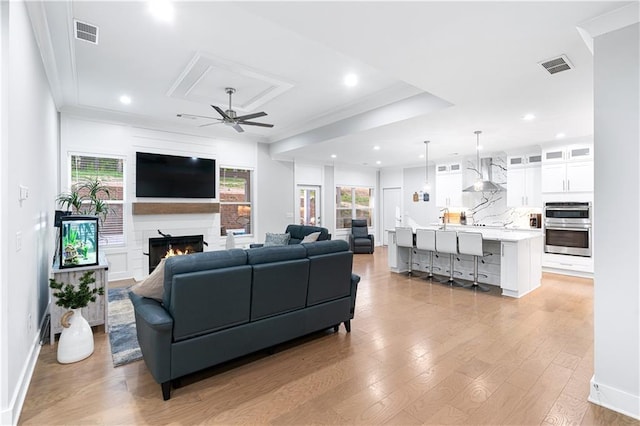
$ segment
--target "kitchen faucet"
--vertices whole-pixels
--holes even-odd
[[[446,230],[446,224],[449,212],[449,209],[446,207],[442,209],[439,211],[444,213],[443,214],[441,217],[443,226],[442,229],[445,230]]]

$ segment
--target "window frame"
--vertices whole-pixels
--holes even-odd
[[[249,206],[250,210],[249,222],[251,232],[240,234],[234,234],[235,238],[242,237],[252,238],[255,234],[255,170],[253,167],[241,166],[220,165],[218,171],[218,201],[220,205],[220,237],[226,239],[227,236],[226,229],[223,225],[223,206],[228,205]],[[249,192],[248,190],[249,201],[222,201],[222,187],[224,170],[230,170],[240,170],[248,172],[249,176]],[[223,227],[225,229],[225,233],[223,236]]]
[[[350,230],[351,226],[345,227],[340,227],[338,222],[340,217],[339,212],[350,210],[347,208],[341,208],[339,205],[338,197],[342,189],[350,188],[351,192],[351,208],[350,206],[351,214],[351,219],[358,219],[356,212],[363,209],[358,207],[356,200],[356,190],[361,189],[365,189],[369,190],[370,206],[365,210],[369,210],[370,214],[369,216],[370,220],[369,228],[374,227],[375,201],[375,188],[370,186],[344,185],[336,185],[335,190],[336,197],[335,216],[335,227],[336,231],[341,231]]]
[[[113,159],[122,161],[122,200],[104,200],[106,204],[122,205],[122,237],[121,242],[113,243],[111,244],[103,242],[100,246],[105,249],[127,247],[127,222],[126,218],[127,192],[127,157],[122,155],[108,154],[90,152],[68,151],[67,160],[67,190],[68,192],[73,184],[73,157],[95,158],[102,159]]]

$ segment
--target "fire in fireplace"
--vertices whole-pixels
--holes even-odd
[[[187,254],[191,253],[202,252],[204,244],[203,235],[180,236],[176,237],[170,235],[160,234],[164,237],[154,238],[149,238],[149,273],[151,273],[160,262],[162,258],[177,255]]]

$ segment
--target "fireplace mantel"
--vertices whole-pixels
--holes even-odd
[[[219,203],[196,203],[198,202],[182,203],[154,202],[134,202],[132,205],[132,211],[133,215],[157,215],[180,214],[204,214],[219,213],[220,209]]]

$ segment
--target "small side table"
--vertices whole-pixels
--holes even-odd
[[[96,301],[91,303],[86,307],[81,310],[83,316],[89,323],[92,326],[104,324],[105,332],[109,333],[108,324],[108,263],[104,254],[100,252],[99,259],[99,264],[82,267],[60,269],[58,259],[54,264],[52,270],[53,277],[57,282],[61,282],[65,284],[72,284],[77,287],[81,276],[87,271],[94,271],[95,284],[96,288],[104,288],[104,295],[96,295]],[[56,305],[56,299],[53,295],[53,289],[49,288],[51,302],[50,307],[50,344],[54,344],[56,334],[61,333],[63,328],[60,322],[62,315],[66,312],[65,308]]]

